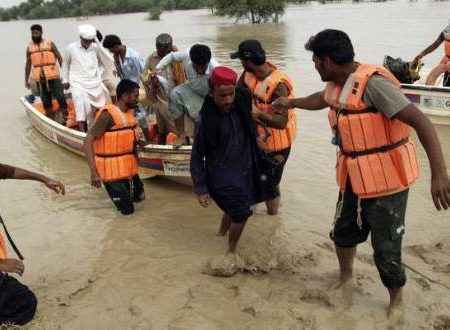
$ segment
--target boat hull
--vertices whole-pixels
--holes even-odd
[[[175,150],[171,145],[154,145],[150,144],[145,147],[139,148],[138,153],[139,163],[139,174],[144,178],[155,176],[163,176],[178,182],[186,184],[192,184],[190,176],[190,160],[191,146],[185,146]],[[41,113],[30,103],[24,98],[19,99],[23,105],[31,123],[35,129],[52,142],[65,149],[80,156],[85,157],[84,148],[84,139],[86,134],[63,126],[50,119]]]
[[[402,89],[408,99],[429,117],[432,123],[436,125],[441,125],[450,126],[450,87],[440,87],[421,85],[415,85],[403,84]]]

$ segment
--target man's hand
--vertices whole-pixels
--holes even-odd
[[[30,90],[31,89],[31,85],[27,80],[25,83],[25,88]]]
[[[63,88],[67,90],[68,89],[70,88],[70,83],[66,82],[67,83],[63,83]]]
[[[417,55],[414,59],[411,64],[411,68],[414,69],[417,67],[421,59],[424,57],[422,53],[421,53]]]
[[[9,273],[15,273],[21,276],[23,276],[22,275],[24,271],[24,264],[20,261],[16,259],[5,259],[1,260],[0,258],[0,271],[3,271]]]
[[[102,183],[99,173],[95,171],[96,172],[91,172],[91,184],[93,187],[100,188],[101,186],[101,181]]]
[[[256,141],[257,143],[258,148],[263,151],[268,152],[267,147],[262,137],[257,137]]]
[[[49,178],[45,178],[45,181],[42,182],[50,189],[56,192],[56,193],[60,193],[63,195],[65,195],[65,186],[60,182]]]
[[[446,173],[441,174],[432,176],[431,185],[431,192],[434,204],[437,210],[441,210],[442,208],[446,210],[450,208],[450,181],[449,177]]]
[[[272,105],[276,111],[282,111],[287,109],[292,108],[291,101],[288,97],[278,97],[272,104]]]
[[[261,109],[260,111],[259,109],[254,103],[252,106],[251,116],[252,115],[253,120],[257,121],[260,117],[262,113]]]
[[[139,139],[137,142],[138,146],[140,147],[144,147],[148,145],[150,143],[148,142],[147,141],[143,139]]]
[[[206,208],[210,203],[210,197],[209,193],[204,193],[206,194],[201,194],[197,195],[198,199],[199,202],[202,207]]]
[[[160,70],[156,69],[156,67],[152,69],[150,73],[150,77],[154,77],[160,73]]]

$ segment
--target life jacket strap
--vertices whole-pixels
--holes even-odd
[[[7,228],[3,219],[0,214],[0,221],[3,227],[7,238],[11,246],[19,258],[20,260],[24,260],[24,258],[15,244],[7,229]]]
[[[341,152],[344,156],[354,158],[367,155],[379,153],[384,153],[390,150],[392,150],[407,143],[410,139],[406,138],[395,143],[385,146],[362,151],[358,151],[348,152],[344,151],[340,146]]]

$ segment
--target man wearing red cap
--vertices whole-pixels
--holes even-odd
[[[252,102],[250,93],[243,89],[236,89],[237,73],[229,67],[219,66],[214,69],[209,80],[211,90],[205,100],[200,113],[200,117],[194,140],[191,157],[191,174],[194,184],[194,190],[201,205],[206,208],[212,198],[224,212],[221,222],[218,235],[224,236],[229,230],[229,245],[228,252],[234,253],[239,239],[247,220],[252,214],[251,206],[264,200],[260,186],[259,171],[256,153],[256,126],[251,116]]]

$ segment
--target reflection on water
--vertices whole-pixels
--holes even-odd
[[[285,68],[288,58],[285,56],[287,52],[287,40],[288,36],[286,31],[287,27],[285,23],[281,23],[279,24],[270,24],[247,26],[238,25],[226,26],[222,26],[218,27],[213,47],[215,55],[220,59],[222,64],[231,65],[240,71],[242,70],[239,60],[233,60],[229,59],[229,54],[232,52],[237,50],[239,42],[246,39],[256,39],[260,41],[267,53],[276,65],[280,66],[280,68]]]

